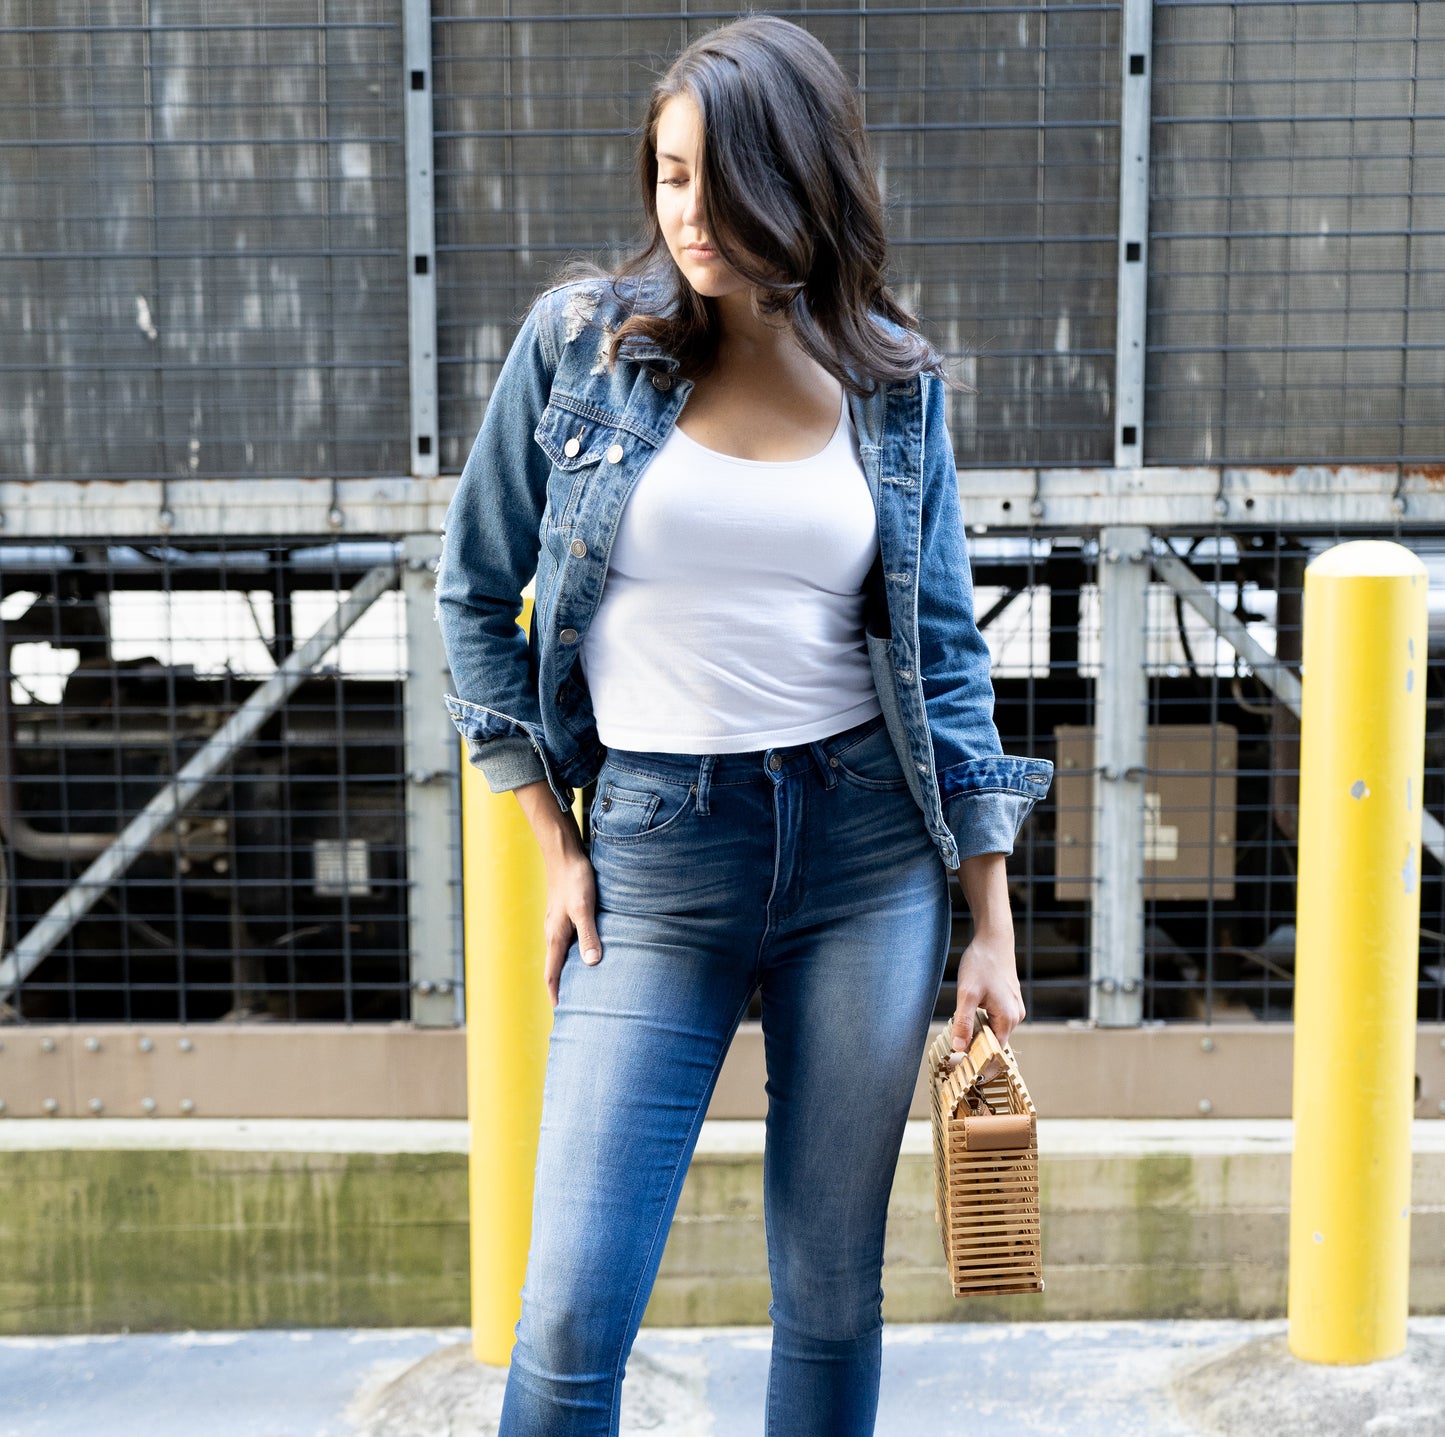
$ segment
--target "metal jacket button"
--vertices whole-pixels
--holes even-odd
[[[622,461],[624,454],[623,446],[619,443],[615,443],[607,450],[606,457],[608,462],[612,464],[618,464]]]
[[[570,551],[572,555],[579,558],[584,557],[587,553],[587,546],[585,542],[579,538],[572,541],[570,545]]]
[[[673,386],[673,380],[670,375],[663,373],[654,373],[651,377],[651,382],[654,388],[660,392],[667,393]]]
[[[564,454],[569,458],[574,458],[581,452],[581,442],[579,438],[574,437],[567,440],[564,446]]]
[[[578,638],[578,634],[575,629],[570,627],[562,629],[559,635],[560,642],[567,644],[571,644],[576,642]]]

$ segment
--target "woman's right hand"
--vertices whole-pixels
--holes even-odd
[[[593,868],[579,841],[576,849],[563,852],[548,860],[546,872],[547,900],[544,928],[546,938],[545,979],[553,1008],[558,1004],[561,971],[575,933],[584,962],[591,967],[602,960],[601,944],[596,924],[596,886]]]
[[[575,933],[584,962],[591,966],[601,961],[602,951],[596,924],[596,885],[593,870],[571,810],[561,809],[547,782],[538,780],[513,790],[541,849],[545,863],[547,895],[544,929],[546,944],[544,976],[553,1008],[558,1004],[561,971]]]

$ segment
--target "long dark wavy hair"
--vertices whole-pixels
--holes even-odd
[[[612,337],[611,357],[631,334],[648,338],[679,359],[683,374],[704,375],[715,359],[718,334],[712,302],[696,293],[677,269],[658,223],[656,133],[660,112],[671,99],[687,95],[697,104],[702,120],[701,209],[709,239],[732,270],[755,287],[756,302],[763,313],[785,315],[801,348],[852,391],[866,394],[880,383],[906,381],[925,371],[943,374],[942,359],[890,292],[884,279],[887,251],[882,205],[855,90],[825,46],[799,26],[769,15],[748,15],[704,34],[682,51],[653,90],[639,145],[638,173],[647,223],[645,246],[610,277],[619,295],[627,295],[633,311]],[[895,331],[878,324],[875,315],[894,322]]]

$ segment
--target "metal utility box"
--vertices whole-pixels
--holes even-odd
[[[1139,780],[1145,815],[1145,859],[1144,898],[1154,900],[1227,900],[1235,897],[1234,864],[1238,732],[1232,725],[1152,725],[1148,728],[1146,770]],[[1055,796],[1057,806],[1056,899],[1069,901],[1088,900],[1094,875],[1093,830],[1095,805],[1094,732],[1092,726],[1057,725]]]

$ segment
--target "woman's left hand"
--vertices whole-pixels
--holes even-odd
[[[1012,1032],[1026,1017],[1016,967],[1012,918],[1009,906],[1003,855],[985,854],[963,860],[960,872],[960,883],[974,919],[975,933],[960,960],[957,978],[957,999],[952,1031],[952,1048],[964,1052],[971,1046],[976,1009],[982,1008],[1000,1045],[1007,1045]],[[986,1065],[984,1076],[990,1077],[997,1064]]]
[[[961,1052],[969,1047],[973,1034],[976,1008],[984,1009],[990,1026],[1001,1045],[1006,1045],[1012,1032],[1024,1019],[1025,1011],[1018,979],[1013,941],[979,933],[965,950],[959,964],[956,1008],[953,1024],[953,1049]]]

